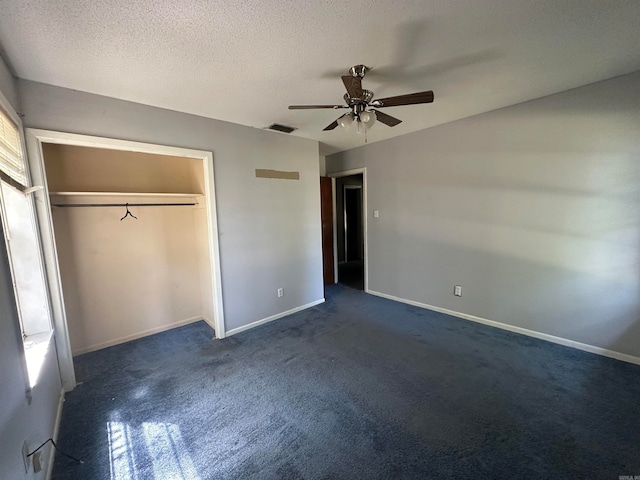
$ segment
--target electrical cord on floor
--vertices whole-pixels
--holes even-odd
[[[31,457],[33,455],[46,445],[49,441],[57,451],[66,457],[74,461],[79,464],[83,464],[85,462],[70,455],[59,449],[55,442],[52,438],[50,438],[47,440],[34,450],[26,455],[27,457]]]

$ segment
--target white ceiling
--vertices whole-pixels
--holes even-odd
[[[362,84],[380,97],[433,89],[436,97],[435,104],[386,108],[385,112],[405,121],[393,128],[377,123],[369,132],[370,143],[634,71],[640,70],[640,0],[323,0],[31,0],[0,0],[0,43],[7,61],[18,77],[261,128],[278,121],[299,128],[293,135],[320,140],[323,155],[361,145],[364,139],[353,131],[321,131],[343,111],[326,110],[288,111],[288,104],[341,103],[344,89],[339,77],[352,65],[362,63],[373,68]]]

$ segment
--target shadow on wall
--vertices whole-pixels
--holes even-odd
[[[438,282],[432,275],[450,277],[442,294],[448,299],[454,284],[464,284],[466,277],[475,278],[470,284],[486,295],[474,295],[464,312],[638,356],[638,327],[631,324],[640,318],[640,275],[637,267],[640,260],[640,218],[634,213],[640,200],[640,171],[629,156],[624,155],[614,158],[587,158],[577,154],[568,159],[564,156],[547,157],[541,162],[522,160],[503,162],[480,156],[470,156],[454,163],[439,162],[429,176],[427,168],[415,168],[412,175],[403,176],[402,188],[381,192],[380,204],[385,206],[386,214],[372,226],[371,252],[394,249],[406,258],[404,272],[398,274],[399,279],[411,272],[404,287],[395,290],[403,298],[419,284]],[[370,259],[371,279],[389,274],[390,262],[376,274],[376,254]],[[443,304],[441,295],[428,295],[433,299],[427,303],[460,310]],[[409,297],[419,301],[431,290],[421,289]],[[502,304],[510,305],[519,318],[511,319]],[[464,305],[472,292],[467,288]],[[440,266],[435,273],[433,263]]]

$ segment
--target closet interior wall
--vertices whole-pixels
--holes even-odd
[[[204,180],[202,160],[152,154],[45,143],[43,147],[48,188],[51,198],[53,222],[70,339],[74,356],[203,319],[213,326],[212,280],[206,210],[204,199]],[[129,217],[121,220],[125,207],[57,207],[53,204],[82,204],[139,203],[197,203],[197,206],[158,206],[128,207],[136,219]]]

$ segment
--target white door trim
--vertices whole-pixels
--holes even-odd
[[[363,222],[364,256],[364,291],[368,293],[369,292],[368,283],[369,272],[368,261],[368,218],[367,195],[367,169],[365,167],[343,171],[335,172],[328,174],[329,177],[336,178],[360,174],[363,176],[362,195]],[[334,268],[337,283],[338,262],[337,257],[338,253],[336,248],[334,248]],[[337,245],[337,219],[334,211],[334,216],[333,220],[334,224],[334,245]],[[336,204],[336,188],[333,188],[333,203]]]
[[[41,233],[44,258],[53,311],[54,329],[61,376],[65,391],[69,391],[76,387],[76,382],[64,303],[64,299],[53,227],[42,145],[44,143],[50,143],[165,155],[193,158],[202,160],[205,180],[205,192],[212,278],[212,291],[214,311],[214,330],[217,338],[224,338],[225,334],[220,262],[218,229],[213,162],[212,152],[76,134],[28,128],[25,130],[29,165],[33,185],[41,185],[43,189],[35,192],[36,210]]]

